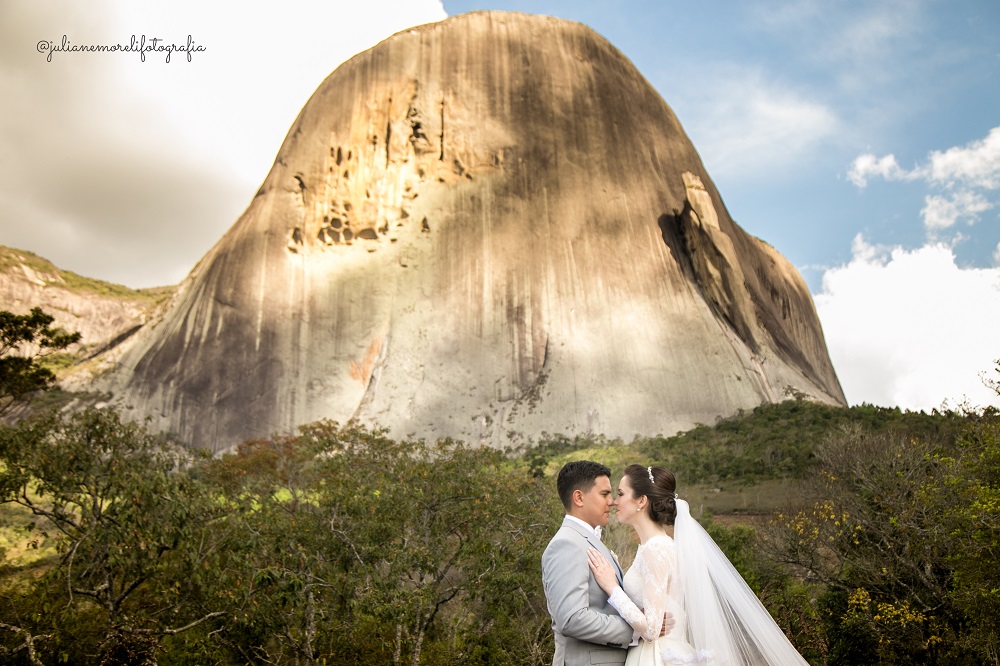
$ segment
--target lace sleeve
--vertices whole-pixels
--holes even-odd
[[[635,562],[643,581],[643,609],[639,609],[619,586],[610,597],[608,601],[645,641],[654,641],[659,637],[667,604],[669,586],[675,563],[675,555],[670,539],[665,537],[651,539],[645,546],[641,555]]]

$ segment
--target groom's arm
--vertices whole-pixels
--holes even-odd
[[[586,550],[566,539],[555,539],[543,555],[542,567],[544,587],[554,625],[562,635],[593,643],[618,647],[626,647],[632,639],[633,630],[619,615],[602,613],[590,607],[589,587],[591,574],[587,559]]]

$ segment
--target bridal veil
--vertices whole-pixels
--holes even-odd
[[[690,642],[697,651],[706,650],[713,654],[710,663],[722,666],[734,666],[767,664],[773,666],[807,666],[808,662],[802,658],[740,575],[708,534],[691,515],[689,504],[678,498],[674,532],[679,577],[683,581]]]

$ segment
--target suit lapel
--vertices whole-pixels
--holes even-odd
[[[572,520],[564,519],[564,525],[569,527],[579,534],[592,546],[600,552],[612,563],[616,570],[616,575],[619,585],[623,585],[623,579],[624,575],[617,560],[610,551],[596,535],[589,531],[579,524]]]
[[[593,536],[591,536],[586,539],[596,548],[612,563],[616,570],[616,577],[620,586],[623,586],[623,579],[624,575],[615,556],[610,551],[600,540]]]

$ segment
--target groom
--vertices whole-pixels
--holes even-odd
[[[574,461],[566,464],[559,472],[557,479],[558,492],[566,511],[562,525],[543,553],[542,566],[543,585],[555,639],[554,666],[574,666],[586,664],[624,664],[627,648],[633,637],[633,630],[608,603],[608,598],[591,574],[587,554],[588,548],[595,547],[615,566],[620,585],[624,576],[617,561],[601,541],[595,528],[606,525],[615,500],[610,481],[610,468],[592,461]]]

